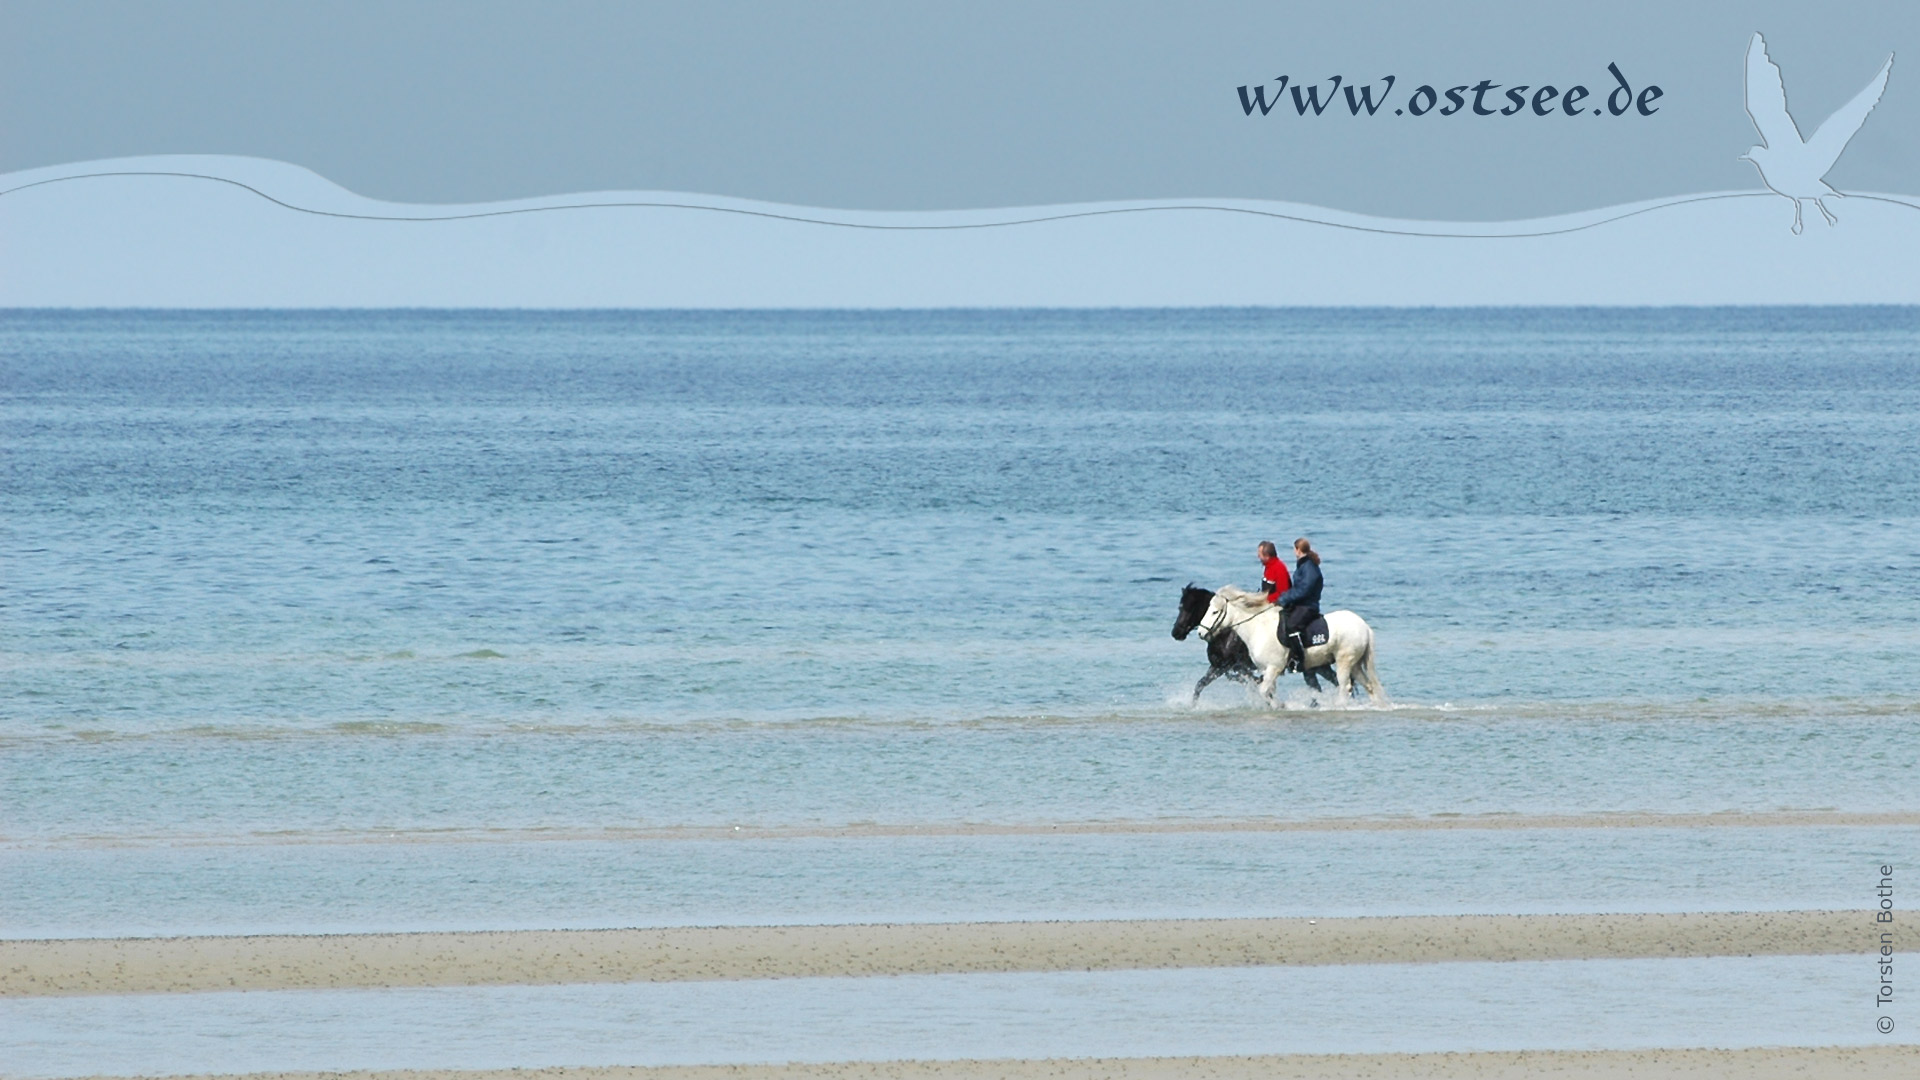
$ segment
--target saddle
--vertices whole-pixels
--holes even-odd
[[[1293,635],[1298,637],[1303,649],[1310,649],[1314,647],[1327,644],[1329,635],[1326,619],[1323,615],[1315,619]]]
[[[1321,615],[1290,635],[1286,634],[1283,621],[1279,629],[1281,642],[1289,651],[1282,673],[1301,669],[1314,690],[1319,688],[1314,672],[1304,670],[1304,658],[1307,650],[1328,643],[1329,634],[1325,617]],[[1335,675],[1330,667],[1324,666],[1320,669],[1330,679]],[[1297,639],[1299,652],[1295,653],[1295,643],[1288,638]]]

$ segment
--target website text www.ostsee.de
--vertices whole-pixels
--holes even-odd
[[[1583,84],[1502,83],[1487,79],[1440,88],[1434,83],[1421,83],[1393,108],[1391,116],[1462,115],[1514,117],[1519,116],[1655,116],[1665,92],[1657,85],[1634,86],[1616,63],[1608,62],[1606,70],[1612,81],[1596,91]],[[1335,74],[1323,82],[1303,83],[1283,73],[1269,82],[1238,86],[1236,96],[1245,116],[1295,113],[1300,116],[1343,115],[1376,116],[1391,103],[1398,76],[1386,75],[1377,81],[1357,83]]]

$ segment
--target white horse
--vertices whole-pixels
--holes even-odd
[[[1259,689],[1270,705],[1274,703],[1275,684],[1290,655],[1278,637],[1280,607],[1267,603],[1261,595],[1227,585],[1218,590],[1196,630],[1203,640],[1211,641],[1218,633],[1231,632],[1242,640],[1254,665],[1263,671]],[[1334,668],[1338,685],[1338,701],[1345,702],[1351,696],[1356,676],[1374,704],[1385,704],[1386,696],[1375,669],[1373,631],[1362,618],[1348,610],[1325,613],[1328,641],[1305,649],[1305,669],[1311,671],[1330,663]]]

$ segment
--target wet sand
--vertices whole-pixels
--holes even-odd
[[[1816,1077],[1920,1077],[1920,1045],[1868,1047],[1568,1051],[1153,1058],[863,1062],[833,1064],[570,1068],[467,1071],[441,1070],[250,1074],[248,1080],[1044,1080],[1417,1080],[1513,1080],[1548,1076],[1558,1080],[1783,1080]]]
[[[1877,943],[1870,911],[1794,911],[1583,915],[1503,915],[1197,920],[1146,920],[679,928],[656,929],[37,940],[0,941],[0,997],[239,990],[515,985],[949,973],[1077,971],[1247,966],[1868,953]]]

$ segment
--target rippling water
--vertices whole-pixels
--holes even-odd
[[[0,932],[284,926],[324,914],[256,897],[255,878],[346,881],[362,927],[436,924],[406,888],[351,883],[379,834],[434,845],[421,880],[473,882],[444,921],[468,925],[807,918],[912,908],[921,856],[850,856],[872,897],[856,902],[775,872],[785,847],[694,901],[619,902],[576,847],[527,856],[528,845],[606,842],[651,867],[617,831],[685,827],[1253,820],[1438,814],[1920,809],[1920,310],[1902,308],[1633,311],[725,313],[11,313],[0,316],[0,786],[0,860],[30,884],[0,895]],[[1255,581],[1254,542],[1300,535],[1326,553],[1327,600],[1372,622],[1393,710],[1334,710],[1293,684],[1289,710],[1268,713],[1230,683],[1187,705],[1202,646],[1168,637],[1180,585]],[[1126,880],[1088,843],[1000,894],[956,885],[954,912],[1043,914],[1049,872],[1073,881],[1055,913],[1116,910]],[[1831,903],[1840,887],[1787,872],[1790,848],[1729,842],[1752,904]],[[1642,891],[1571,888],[1568,903],[1686,906],[1687,852],[1649,841],[1648,857],[1671,872]],[[1295,909],[1252,899],[1227,873],[1213,891],[1141,904],[1158,912]],[[501,884],[498,867],[523,858],[562,875],[554,905]],[[1908,830],[1815,848],[1877,858],[1918,854]],[[141,875],[178,876],[172,901],[130,909]],[[1439,906],[1525,907],[1520,885]],[[1216,835],[1170,859],[1253,856]],[[936,858],[994,860],[986,838]],[[223,843],[280,851],[204,860]]]

